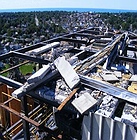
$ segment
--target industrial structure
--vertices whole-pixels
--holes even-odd
[[[90,28],[41,42],[37,44],[4,54],[0,56],[0,61],[9,64],[9,68],[0,72],[0,115],[1,133],[3,138],[16,140],[21,139],[27,140],[32,139],[58,139],[98,140],[130,140],[137,139],[136,129],[137,127],[137,51],[137,35],[131,32],[114,32],[107,29],[103,29],[99,27]],[[35,64],[34,72],[24,75],[21,73],[20,68],[23,65],[31,64]],[[4,76],[3,74],[8,75],[8,77]]]

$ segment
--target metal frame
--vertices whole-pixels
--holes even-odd
[[[110,35],[101,35],[102,31],[101,33],[98,28],[92,28],[94,27],[86,29],[74,33],[68,34],[54,38],[54,39],[47,40],[34,45],[23,48],[13,52],[10,52],[6,54],[0,56],[0,60],[2,61],[11,57],[16,57],[20,59],[27,60],[21,64],[19,64],[7,70],[0,72],[0,74],[1,74],[14,69],[30,61],[35,62],[39,64],[52,64],[52,62],[46,59],[36,56],[28,56],[25,52],[41,47],[44,45],[57,41],[65,41],[70,42],[76,44],[85,44],[85,46],[87,46],[91,44],[89,40],[94,39],[95,42],[104,43],[109,43],[104,45],[106,47],[102,49],[103,50],[97,52],[93,55],[83,60],[79,63],[78,63],[74,66],[76,71],[77,71],[77,67],[81,66],[83,67],[88,65],[89,66],[83,74],[84,75],[88,73],[91,70],[97,65],[106,60],[106,56],[110,55],[109,59],[114,61],[117,60],[122,61],[126,61],[134,63],[137,63],[137,59],[135,58],[130,58],[126,56],[126,52],[123,51],[126,50],[137,51],[137,49],[127,46],[125,46],[126,40],[124,40],[124,45],[123,43],[121,47],[122,49],[122,55],[118,55],[118,52],[115,57],[114,59],[113,56],[115,55],[115,51],[119,51],[116,45],[121,39],[125,34],[120,35],[113,40],[109,42],[109,40],[102,41],[100,38],[104,38],[111,37]],[[49,129],[38,123],[33,119],[30,118],[29,115],[30,114],[27,109],[27,101],[28,103],[26,96],[27,95],[31,96],[34,100],[38,100],[40,104],[46,103],[52,106],[58,107],[60,105],[56,102],[50,101],[51,100],[44,99],[33,93],[34,89],[43,84],[45,84],[50,81],[59,76],[60,76],[58,72],[54,69],[49,76],[45,77],[40,81],[37,82],[37,83],[30,87],[26,88],[26,91],[24,91],[17,97],[21,99],[22,107],[22,111],[21,113],[14,110],[5,105],[6,104],[12,100],[14,99],[12,98],[11,98],[3,103],[0,103],[0,107],[1,107],[15,114],[20,117],[23,121],[24,138],[25,140],[29,140],[30,138],[30,131],[29,133],[30,128],[29,123],[44,130],[48,132],[53,132]],[[122,92],[125,92],[134,97],[137,98],[137,96],[132,93],[119,88],[114,88],[114,86],[103,83],[96,80],[79,75],[83,86],[87,86],[90,88],[92,88],[103,91],[116,97],[120,96],[116,96]],[[0,82],[4,83],[17,89],[24,85],[23,84],[3,76],[0,76]],[[132,101],[122,97],[120,98],[122,99],[129,102],[136,103],[136,101],[132,100]],[[76,113],[74,110],[74,112],[68,108],[64,106],[64,110],[67,110],[71,112]],[[82,40],[83,37],[86,37],[88,40],[86,41]],[[76,39],[77,36],[81,37],[81,40]],[[109,66],[111,66],[112,62],[111,60]],[[20,121],[14,126],[18,125],[21,121]],[[82,50],[79,54],[83,53],[83,51]],[[8,131],[12,130],[9,127]],[[17,134],[18,135],[21,133]]]

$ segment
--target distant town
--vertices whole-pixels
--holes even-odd
[[[81,12],[77,12],[57,11],[47,11],[43,12],[26,12],[4,13],[0,13],[0,55],[6,53],[10,51],[12,51],[35,44],[48,39],[56,37],[63,34],[74,32],[90,27],[100,27],[100,29],[104,28],[115,31],[125,30],[130,31],[137,33],[137,13],[103,13]]]

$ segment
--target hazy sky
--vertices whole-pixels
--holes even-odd
[[[133,10],[137,10],[137,0],[0,0],[0,9],[12,9],[29,8],[98,8],[115,9],[120,9]]]

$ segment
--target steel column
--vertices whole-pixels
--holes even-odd
[[[29,128],[29,124],[26,120],[22,120],[23,122],[23,126],[24,136],[24,140],[30,140],[30,133]],[[28,111],[27,102],[27,98],[28,97],[24,96],[22,97],[21,98],[21,102],[22,110],[26,117],[27,116],[28,118]]]

